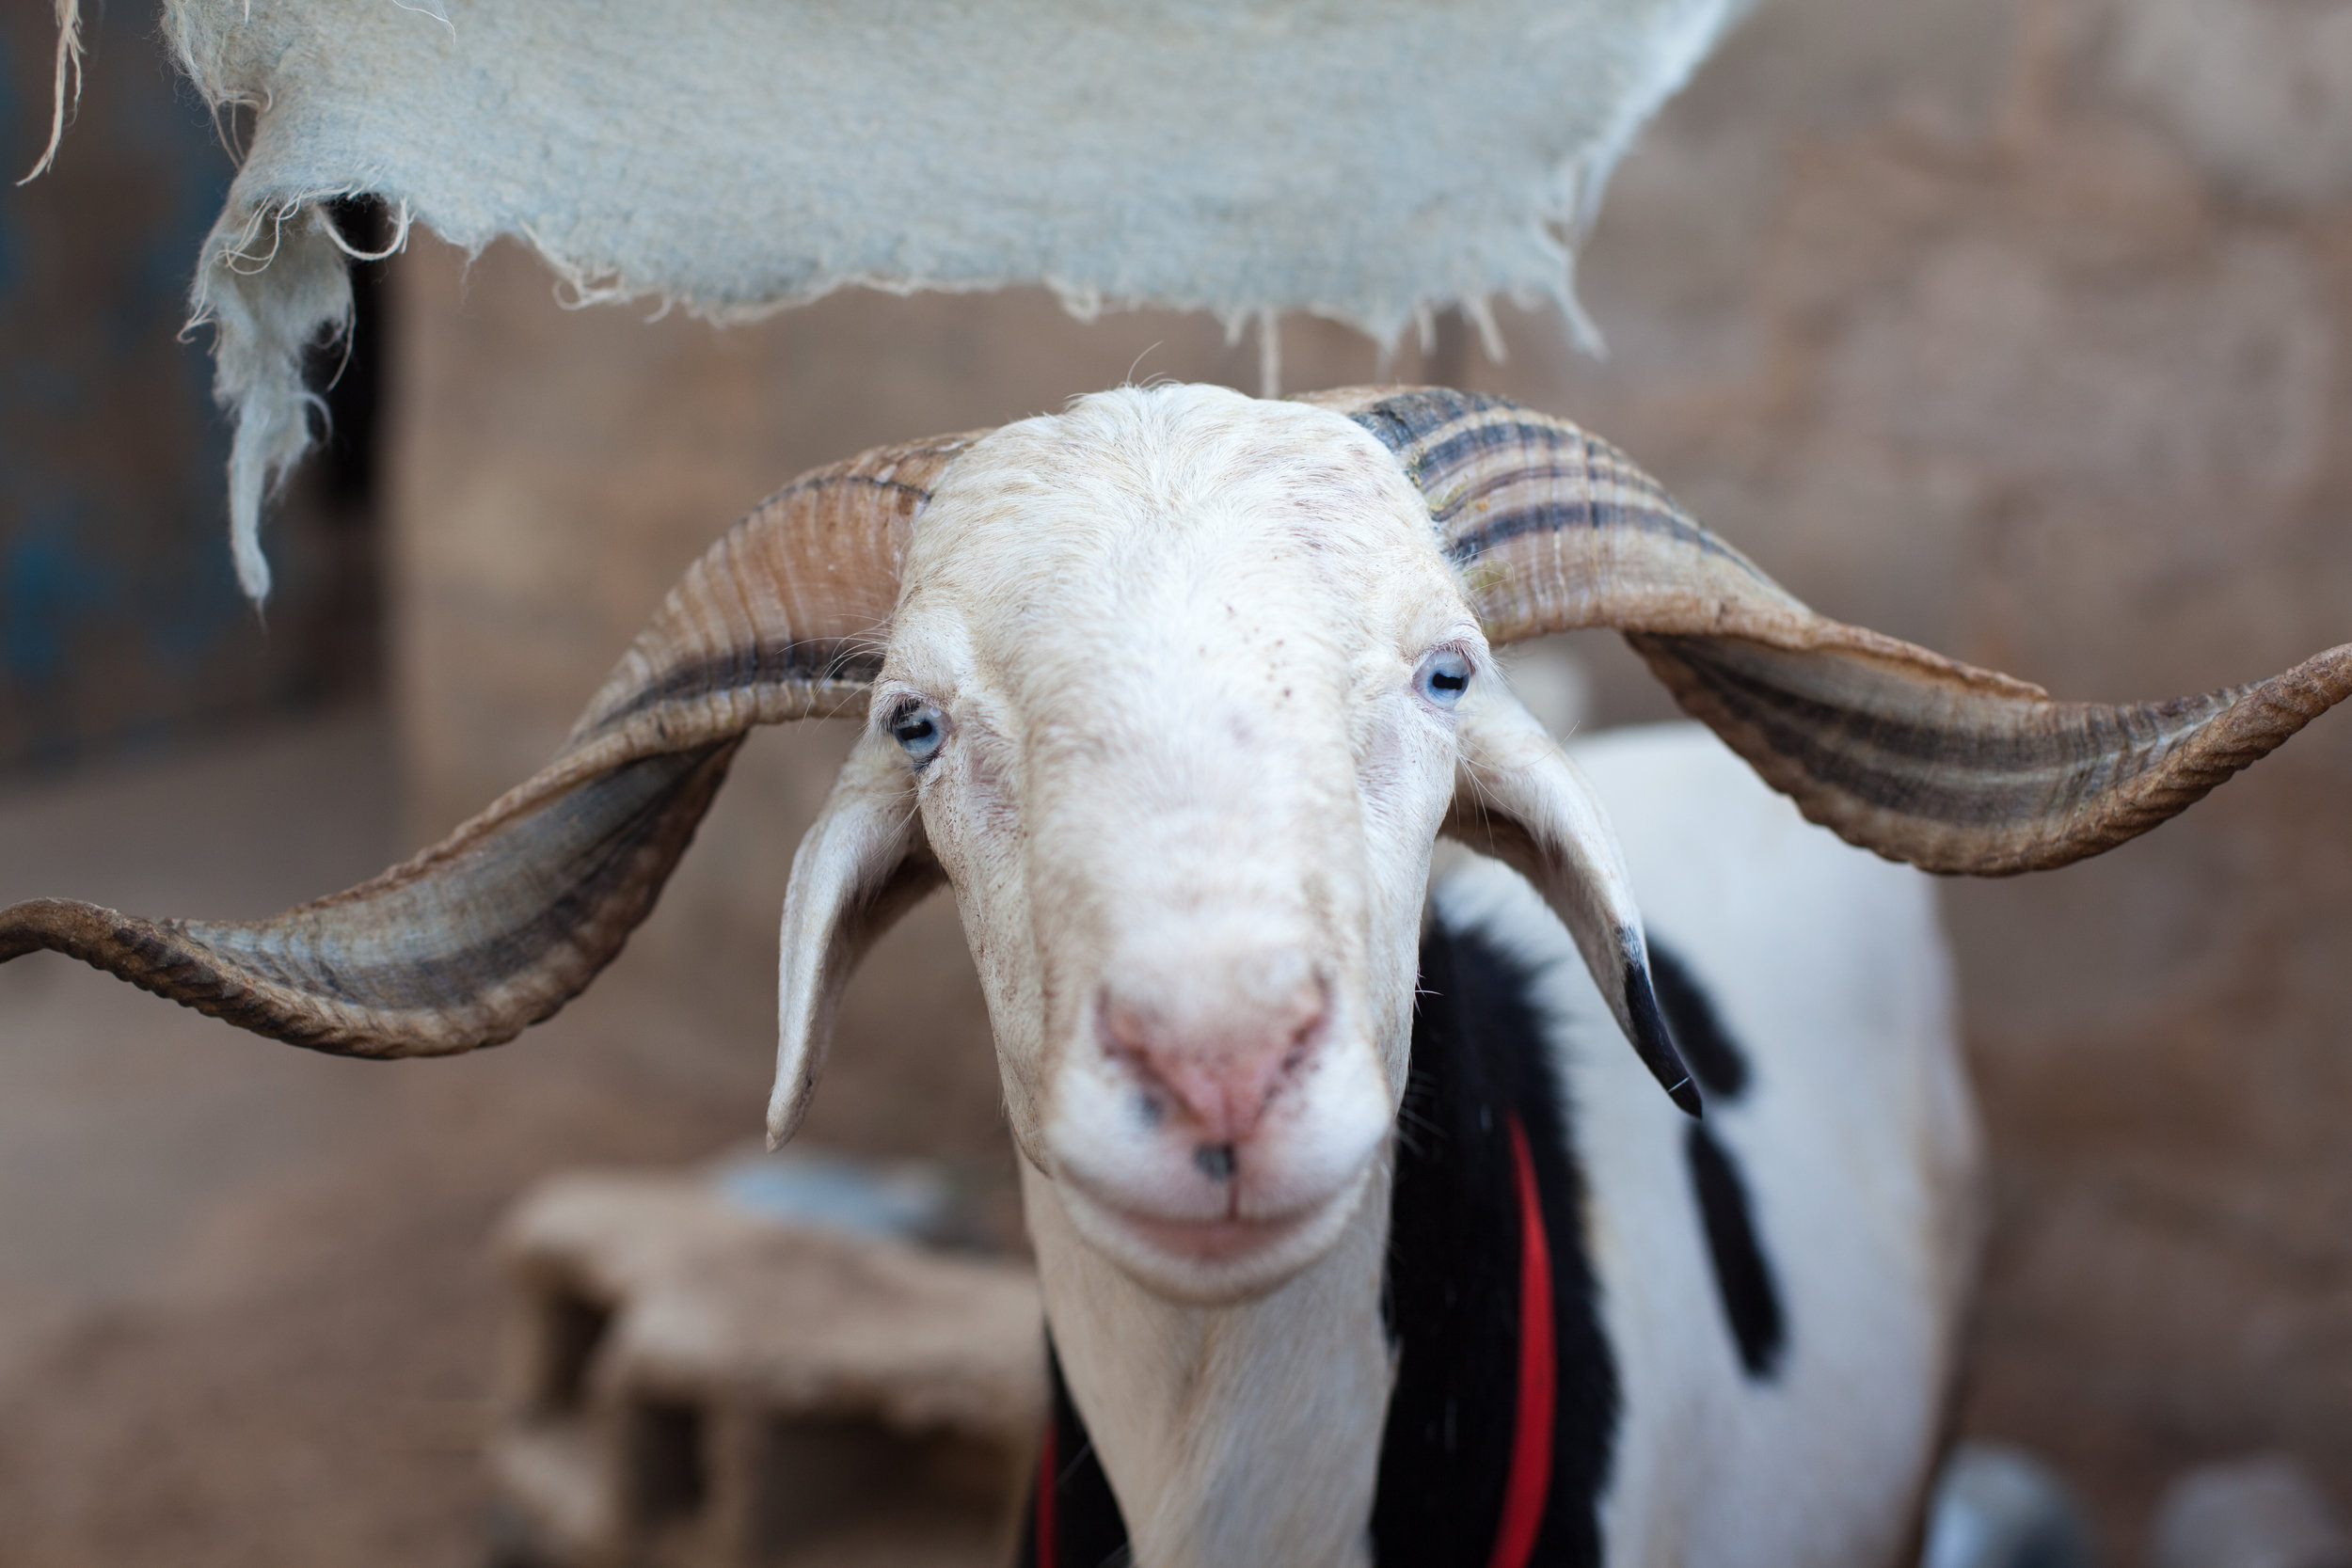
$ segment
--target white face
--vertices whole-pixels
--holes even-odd
[[[995,433],[957,462],[917,527],[871,721],[904,748],[929,844],[953,884],[991,1008],[1009,1116],[1020,1149],[1057,1188],[1080,1234],[1156,1291],[1192,1300],[1227,1300],[1272,1288],[1335,1241],[1382,1151],[1404,1085],[1422,887],[1455,775],[1454,700],[1488,661],[1474,617],[1437,548],[1423,500],[1380,445],[1340,415],[1195,387],[1115,392]]]

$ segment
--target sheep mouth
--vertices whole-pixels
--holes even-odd
[[[1365,1180],[1360,1178],[1305,1205],[1270,1214],[1185,1217],[1145,1212],[1120,1204],[1074,1182],[1062,1183],[1063,1208],[1081,1237],[1157,1294],[1200,1305],[1222,1305],[1263,1294],[1330,1250],[1360,1204]]]
[[[1279,1216],[1257,1218],[1232,1215],[1202,1219],[1175,1219],[1102,1204],[1107,1215],[1151,1247],[1174,1259],[1209,1263],[1225,1263],[1246,1259],[1289,1241],[1311,1226],[1324,1205]]]

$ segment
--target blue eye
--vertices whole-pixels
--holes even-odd
[[[888,723],[889,733],[918,768],[930,761],[937,752],[945,739],[946,723],[945,716],[938,708],[929,704],[910,703],[897,709]]]
[[[1440,649],[1424,659],[1417,677],[1417,684],[1425,699],[1442,708],[1457,705],[1469,686],[1474,668],[1468,656],[1456,649]]]

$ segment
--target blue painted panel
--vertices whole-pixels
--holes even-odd
[[[170,67],[145,7],[91,8],[86,87],[55,170],[28,186],[0,185],[0,775],[155,747],[233,721],[332,697],[368,683],[373,668],[373,570],[364,507],[297,488],[272,531],[281,586],[265,626],[237,594],[225,543],[226,425],[209,396],[210,364],[203,341],[180,339],[194,261],[233,170],[208,113]],[[0,156],[11,171],[29,166],[47,134],[53,32],[46,7],[14,6],[0,20]]]

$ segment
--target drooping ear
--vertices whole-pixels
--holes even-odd
[[[1455,793],[1442,832],[1518,870],[1538,891],[1570,932],[1599,990],[1638,1055],[1678,1106],[1693,1117],[1701,1115],[1701,1100],[1664,1022],[1649,974],[1644,928],[1616,836],[1590,785],[1540,723],[1499,682],[1475,681],[1457,711],[1459,759]]]
[[[975,437],[958,436],[878,450],[799,478],[729,530],[673,590],[548,766],[433,848],[358,887],[257,922],[153,921],[79,902],[41,898],[0,910],[0,962],[43,948],[66,953],[169,999],[266,1036],[326,1053],[371,1057],[448,1054],[499,1043],[553,1013],[592,980],[651,911],[751,725],[834,714],[862,698],[879,662],[877,636],[896,604],[899,562],[930,486]]]
[[[901,914],[943,883],[944,874],[929,848],[916,809],[913,776],[902,752],[885,736],[869,733],[862,738],[844,766],[823,811],[796,851],[784,908],[779,963],[779,1037],[776,1074],[766,1121],[771,1148],[789,1138],[803,1117],[829,1048],[834,1013],[843,989],[864,955]]]

